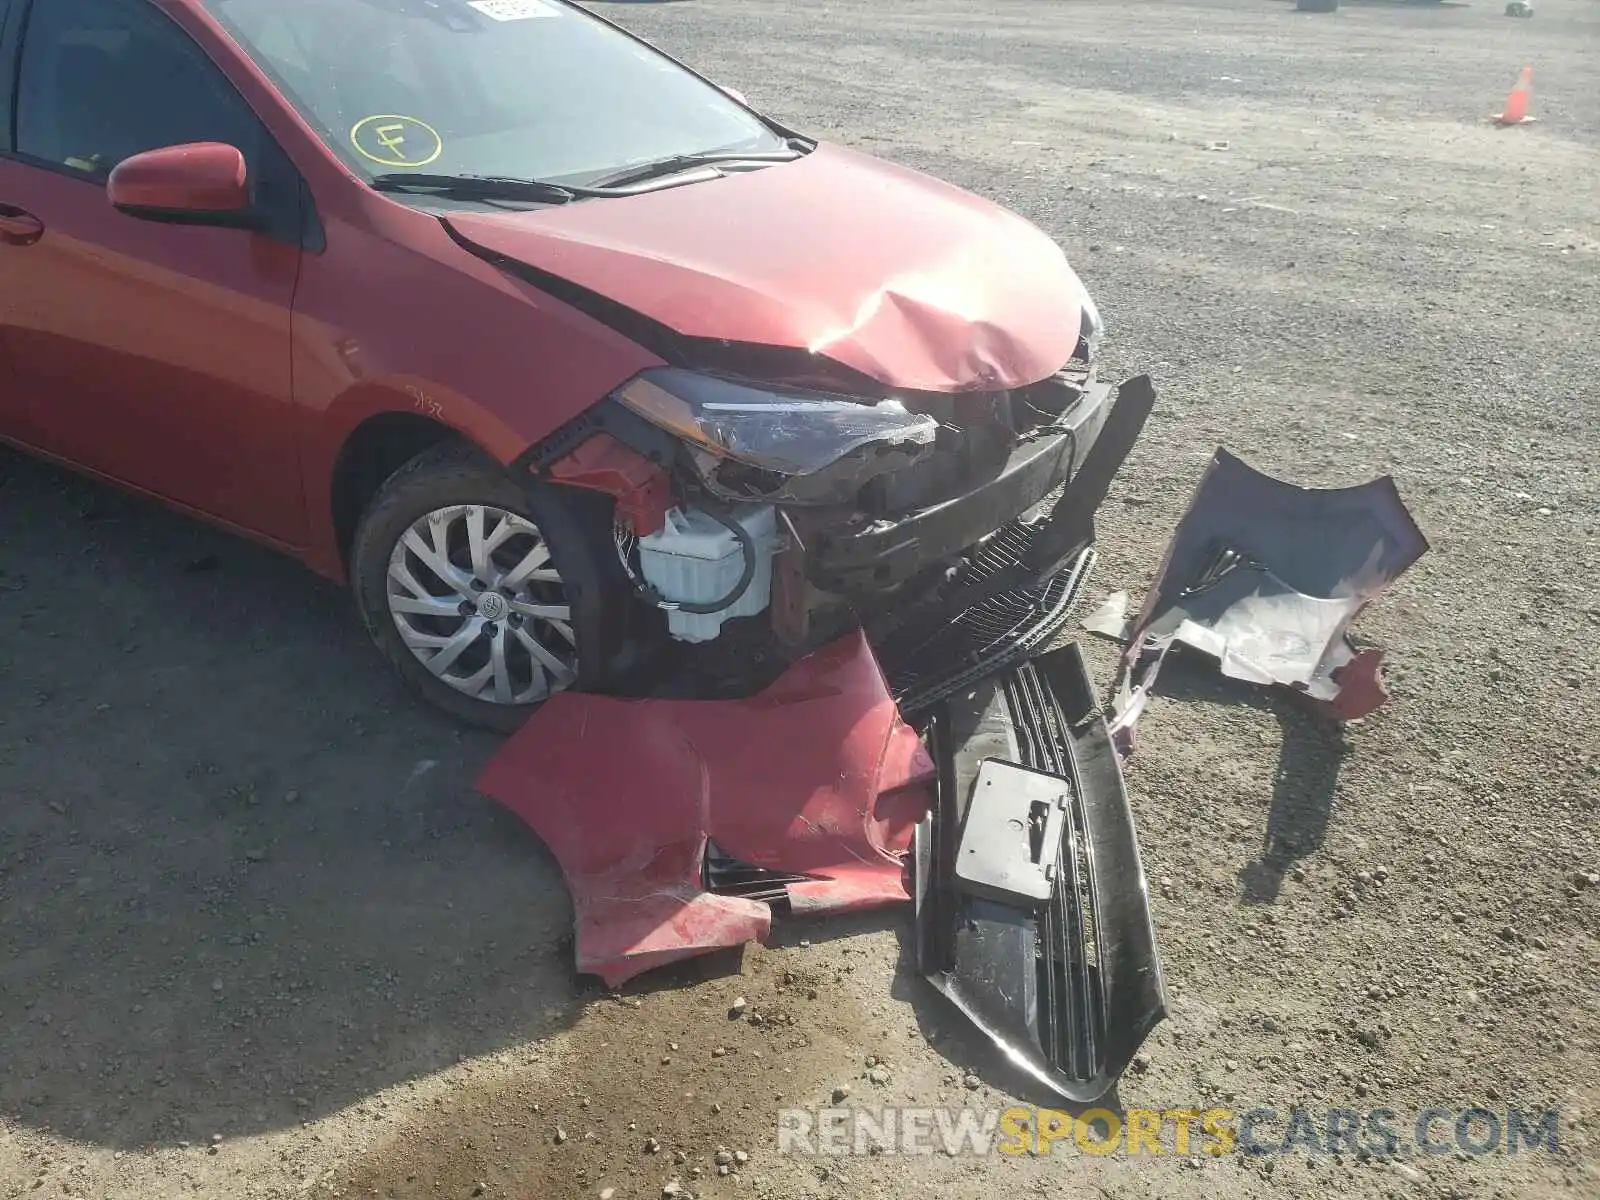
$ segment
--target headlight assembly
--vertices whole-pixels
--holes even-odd
[[[913,413],[897,400],[884,399],[875,403],[734,381],[674,368],[659,368],[643,372],[615,393],[615,399],[659,428],[671,433],[698,452],[693,457],[706,484],[726,496],[804,503],[826,503],[849,498],[867,479],[919,459],[933,447],[938,423],[929,416]],[[727,462],[754,470],[726,470]]]

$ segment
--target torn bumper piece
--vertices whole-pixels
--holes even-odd
[[[1072,1103],[1092,1103],[1111,1088],[1167,1007],[1134,823],[1112,743],[1079,649],[1072,644],[994,677],[942,704],[928,734],[938,766],[937,804],[916,830],[915,855],[917,960],[921,972],[995,1043],[1016,1067]]]
[[[1179,642],[1216,656],[1224,675],[1250,682],[1290,686],[1326,704],[1333,715],[1347,721],[1370,714],[1388,698],[1379,675],[1381,652],[1352,648],[1345,635],[1354,617],[1430,548],[1388,476],[1343,489],[1304,489],[1261,473],[1219,448],[1169,546],[1159,577],[1131,629],[1112,730],[1126,747],[1168,651]],[[1096,629],[1111,628],[1114,613],[1095,617]]]
[[[767,938],[774,900],[797,912],[846,911],[908,900],[904,861],[915,825],[927,810],[935,767],[915,732],[904,724],[864,637],[855,633],[798,662],[768,689],[744,701],[642,700],[563,692],[545,703],[486,766],[476,786],[526,821],[556,856],[574,897],[577,969],[615,986],[644,970],[683,958]]]

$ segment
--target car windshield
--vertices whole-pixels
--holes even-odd
[[[785,139],[718,89],[583,10],[557,0],[203,0],[206,6],[338,154],[366,178],[405,172],[586,182],[637,164],[721,150],[770,153],[784,149]]]

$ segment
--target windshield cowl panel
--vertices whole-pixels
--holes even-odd
[[[437,176],[517,178],[573,186],[660,161],[712,153],[785,154],[787,139],[718,88],[623,32],[562,0],[202,0],[203,4],[333,151],[365,180],[414,172]]]

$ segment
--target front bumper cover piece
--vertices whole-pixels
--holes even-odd
[[[577,968],[614,986],[657,965],[767,937],[773,902],[807,912],[846,911],[908,900],[903,864],[915,824],[928,809],[934,766],[917,735],[903,722],[865,639],[858,632],[797,662],[765,691],[744,700],[643,700],[564,692],[546,702],[487,765],[476,786],[527,822],[556,856],[574,897]]]
[[[1322,489],[1299,487],[1261,473],[1223,449],[1218,449],[1173,537],[1157,579],[1128,635],[1113,731],[1121,746],[1131,749],[1135,724],[1145,707],[1162,664],[1174,644],[1181,643],[1213,654],[1225,676],[1261,684],[1280,684],[1305,693],[1340,720],[1369,716],[1389,696],[1380,675],[1382,652],[1374,647],[1357,651],[1346,638],[1354,618],[1430,548],[1389,476],[1351,487]]]
[[[996,1044],[1016,1067],[1072,1103],[1092,1103],[1113,1086],[1148,1033],[1166,1014],[1166,1000],[1134,825],[1116,754],[1078,646],[1069,645],[992,678],[941,705],[928,735],[938,766],[937,804],[915,833],[916,935],[918,969]]]

